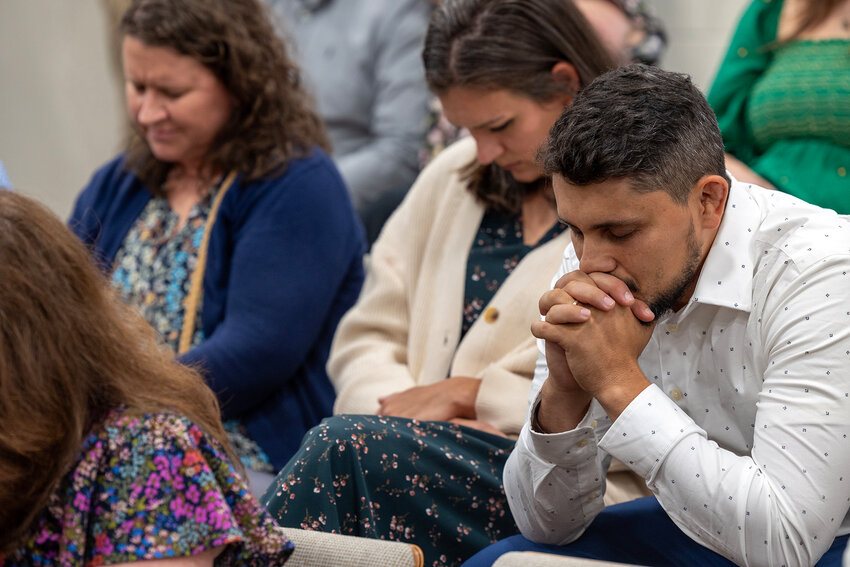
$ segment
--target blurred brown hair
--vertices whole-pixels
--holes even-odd
[[[557,62],[566,61],[575,68],[581,89],[597,76],[616,66],[589,23],[570,0],[443,0],[432,15],[426,37],[423,57],[429,88],[439,96],[454,87],[469,87],[490,90],[504,89],[542,103],[550,101],[561,93],[574,94],[570,86],[552,76],[551,69]],[[540,189],[539,183],[525,184],[516,182],[510,174],[495,164],[481,166],[476,163],[470,164],[467,173],[470,188],[488,208],[514,213],[520,211],[524,194]]]
[[[75,462],[86,434],[112,410],[121,407],[134,414],[165,412],[185,416],[222,444],[231,457],[215,396],[196,372],[175,362],[173,354],[158,343],[154,332],[139,314],[119,301],[80,241],[44,206],[13,192],[0,190],[0,281],[4,282],[0,299],[0,510],[0,553],[9,552],[19,538],[28,532],[61,478]]]
[[[292,157],[308,154],[314,145],[330,150],[322,122],[312,109],[312,101],[303,88],[299,69],[289,57],[284,43],[277,35],[263,5],[256,0],[133,0],[121,21],[121,32],[149,46],[164,47],[193,58],[210,70],[221,82],[237,103],[228,123],[224,126],[202,166],[221,173],[236,169],[249,181],[281,171]],[[135,135],[128,148],[128,165],[152,191],[158,194],[171,165],[156,159],[143,139]]]

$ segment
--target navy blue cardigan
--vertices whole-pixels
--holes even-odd
[[[309,157],[292,160],[282,176],[243,184],[239,176],[224,198],[210,236],[207,265],[204,278],[201,320],[205,341],[179,358],[181,362],[200,366],[220,402],[224,419],[237,418],[244,423],[253,439],[266,451],[277,470],[295,453],[305,432],[331,413],[335,394],[325,369],[332,338],[341,316],[356,302],[364,277],[362,258],[365,247],[362,227],[354,214],[345,184],[327,155],[316,148]],[[136,176],[127,171],[121,155],[96,172],[77,200],[68,226],[91,248],[103,271],[110,274],[118,248],[152,196]]]

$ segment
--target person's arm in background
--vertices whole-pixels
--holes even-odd
[[[517,268],[503,284],[496,297],[488,304],[500,313],[498,321],[475,323],[455,352],[450,377],[380,397],[379,413],[413,419],[450,421],[504,435],[517,435],[524,423],[526,406],[537,350],[533,337],[527,331],[529,323],[527,304],[533,306],[533,299],[529,302],[529,296],[538,291],[540,282],[535,276],[547,272],[550,267],[544,260],[551,257],[550,250],[543,250],[541,254]]]
[[[425,0],[399,0],[393,3],[394,9],[382,18],[375,41],[373,89],[374,93],[371,121],[372,140],[355,151],[335,156],[335,160],[351,192],[355,208],[361,211],[385,192],[409,187],[416,177],[418,170],[418,155],[424,139],[428,110],[429,91],[425,82],[421,54],[431,7]]]
[[[767,47],[776,37],[782,2],[753,1],[740,19],[727,51],[719,67],[707,98],[717,117],[727,153],[727,169],[740,181],[757,184],[769,188],[774,188],[771,183],[753,171],[748,164],[752,163],[757,156],[756,145],[746,114],[753,87],[772,59],[772,51]]]
[[[375,244],[370,255],[368,274],[359,300],[341,321],[335,336],[328,363],[328,373],[337,392],[337,399],[334,408],[334,414],[377,414],[380,407],[379,397],[414,387],[416,382],[408,366],[407,345],[410,321],[409,288],[403,239],[398,237],[406,230],[401,215],[405,204],[390,219],[381,237]]]
[[[207,382],[220,398],[224,419],[238,417],[264,402],[267,395],[280,389],[281,385],[292,377],[314,350],[317,339],[329,324],[341,301],[354,302],[362,280],[361,256],[364,248],[361,230],[351,209],[344,185],[328,159],[323,159],[283,178],[278,185],[259,187],[234,187],[231,191],[243,191],[235,218],[225,219],[223,210],[216,224],[232,222],[233,240],[220,249],[232,249],[223,319],[214,332],[199,345],[178,358],[182,363],[203,367]]]

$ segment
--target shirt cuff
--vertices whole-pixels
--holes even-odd
[[[685,436],[701,430],[687,414],[658,387],[652,384],[641,392],[625,409],[599,442],[601,448],[624,463],[636,473],[649,482],[673,446]]]
[[[542,460],[558,466],[572,466],[579,462],[586,461],[595,461],[597,452],[597,443],[594,428],[596,424],[593,415],[593,411],[589,410],[573,430],[552,434],[536,432],[532,429],[531,424],[524,428],[521,434],[525,437],[524,442]],[[539,394],[532,407],[530,415],[535,416],[540,404]]]

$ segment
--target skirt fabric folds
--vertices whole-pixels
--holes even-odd
[[[514,445],[512,440],[448,422],[423,422],[400,418],[366,415],[342,415],[326,419],[307,433],[298,452],[282,470],[263,498],[264,503],[280,525],[380,539],[396,540],[418,545],[423,551],[426,565],[457,565],[490,543],[518,533],[507,504],[501,479],[505,463]]]

